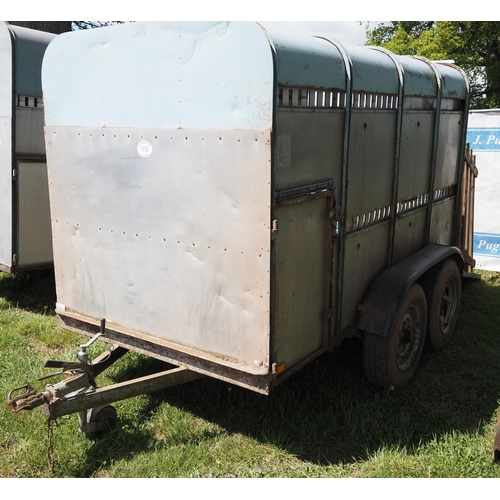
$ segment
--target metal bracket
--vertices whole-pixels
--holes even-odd
[[[278,219],[273,219],[272,224],[272,228],[271,232],[273,236],[274,235],[278,233]]]
[[[290,198],[294,198],[327,190],[334,190],[334,183],[333,179],[328,181],[299,187],[276,192],[275,197],[276,201],[284,200]]]

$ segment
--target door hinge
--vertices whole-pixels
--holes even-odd
[[[16,266],[17,262],[17,254],[13,254],[12,259],[12,265],[13,267]]]
[[[12,180],[15,181],[17,180],[17,169],[13,169],[12,172]]]
[[[272,222],[272,228],[271,232],[273,235],[277,233],[278,231],[278,219],[274,219]]]
[[[341,221],[342,215],[342,210],[340,206],[336,205],[330,209],[329,214],[332,224],[336,224],[337,222]]]

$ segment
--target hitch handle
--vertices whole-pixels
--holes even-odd
[[[100,324],[100,332],[95,335],[86,343],[80,345],[80,350],[77,355],[78,360],[83,363],[87,363],[88,359],[87,348],[99,338],[105,334],[105,325],[106,321],[105,318],[102,318]]]

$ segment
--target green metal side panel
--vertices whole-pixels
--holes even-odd
[[[347,218],[364,214],[370,211],[390,206],[392,198],[392,192],[394,173],[394,167],[396,115],[394,111],[382,111],[378,112],[364,111],[353,112],[351,130],[351,156],[348,174]]]
[[[41,70],[42,60],[47,46],[56,35],[40,31],[15,26],[11,26],[14,42],[15,58],[16,62],[15,67],[15,90],[17,94],[32,96],[42,96],[41,77]]]
[[[422,248],[426,243],[426,205],[423,208],[403,214],[397,218],[394,239],[394,244],[393,263],[396,264],[408,256]]]
[[[47,167],[46,162],[18,162],[19,204],[19,248],[18,268],[49,265],[53,260],[49,194],[48,190]]]
[[[280,365],[284,363],[288,369],[315,352],[326,346],[328,322],[325,313],[327,296],[325,292],[330,286],[330,269],[328,257],[331,253],[331,240],[328,236],[328,197],[306,196],[280,204],[277,209],[278,223],[278,231],[275,241],[276,260],[274,297],[276,314],[273,352],[275,361]]]
[[[275,175],[275,189],[278,191],[330,180],[340,180],[342,168],[342,155],[344,116],[344,110],[314,111],[310,109],[298,110],[287,110],[279,109],[277,115],[275,161],[276,166]],[[325,140],[326,136],[330,140]]]
[[[357,312],[357,307],[361,302],[370,284],[380,272],[386,268],[389,245],[389,221],[385,221],[378,224],[347,234],[345,242],[345,254],[342,311],[342,331],[355,323]]]
[[[345,67],[341,54],[331,43],[321,38],[303,35],[291,34],[275,30],[269,30],[276,54],[277,74],[278,84],[287,86],[321,88],[332,88],[345,90],[346,86]]]

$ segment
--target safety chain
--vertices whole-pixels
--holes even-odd
[[[47,426],[48,446],[47,454],[48,464],[50,472],[53,472],[55,464],[53,448],[53,434],[52,429],[51,422],[56,421],[49,417],[47,421],[48,427]]]

